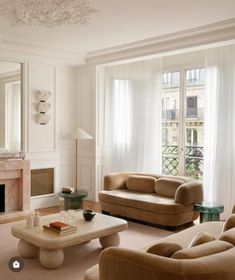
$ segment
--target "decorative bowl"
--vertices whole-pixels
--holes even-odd
[[[88,209],[87,209],[83,211],[83,216],[86,221],[91,221],[94,217],[96,213],[92,210]]]

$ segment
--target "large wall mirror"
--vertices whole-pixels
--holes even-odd
[[[22,64],[12,62],[0,61],[0,154],[9,153],[15,153],[21,151],[22,145],[22,120],[21,122],[22,114]]]

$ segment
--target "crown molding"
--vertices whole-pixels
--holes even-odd
[[[109,48],[104,49],[87,53],[86,63],[97,64],[102,64],[115,61],[141,57],[172,51],[188,48],[191,48],[214,43],[231,40],[235,39],[235,18],[227,20],[218,22],[211,24],[198,27],[181,31],[143,40],[138,41],[131,43]]]
[[[0,36],[0,50],[6,51],[26,54],[28,55],[44,57],[52,59],[63,62],[67,64],[77,65],[80,64],[84,64],[86,55],[78,52],[72,52],[54,48],[52,48],[46,45],[34,44],[23,40],[15,39],[3,36]]]

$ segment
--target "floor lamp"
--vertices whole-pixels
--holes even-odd
[[[81,128],[77,127],[70,133],[69,133],[67,137],[70,139],[75,139],[76,141],[76,186],[75,190],[77,191],[78,181],[78,162],[79,146],[79,140],[84,140],[93,139],[93,137],[91,136],[83,130]]]

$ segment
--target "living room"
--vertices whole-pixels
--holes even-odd
[[[3,279],[24,279],[34,274],[34,279],[141,279],[145,277],[155,279],[215,279],[216,272],[223,279],[235,279],[235,271],[227,266],[235,260],[228,257],[231,249],[228,244],[222,256],[228,261],[216,271],[211,268],[221,258],[216,253],[202,264],[209,267],[207,275],[195,273],[200,261],[185,265],[185,272],[179,263],[154,258],[158,253],[149,250],[147,256],[137,255],[139,251],[159,242],[179,243],[174,248],[189,246],[197,232],[206,231],[213,242],[223,242],[218,239],[222,232],[231,227],[230,217],[235,200],[233,167],[235,159],[234,152],[234,120],[235,18],[235,2],[231,0],[193,0],[107,1],[103,0],[29,1],[2,1],[0,3],[0,199],[0,270]],[[88,216],[94,214],[92,221],[85,223],[85,230],[80,224],[73,240],[68,236],[48,238],[47,245],[41,243],[49,233],[43,232],[43,225],[57,221],[72,223],[79,218],[84,222],[82,211],[88,207]],[[19,272],[10,269],[9,261],[17,256],[24,266]],[[127,261],[121,262],[126,256],[134,262],[143,258],[144,262],[132,270]],[[164,275],[167,266],[173,268],[165,278],[150,271],[160,270]],[[107,256],[117,253],[120,258],[112,263]],[[111,245],[119,245],[120,251],[103,249]],[[22,233],[18,226],[22,224],[29,229]],[[148,272],[138,267],[150,265]],[[33,219],[37,226],[30,228]],[[231,244],[226,236],[222,241]],[[37,248],[41,248],[40,258]]]

